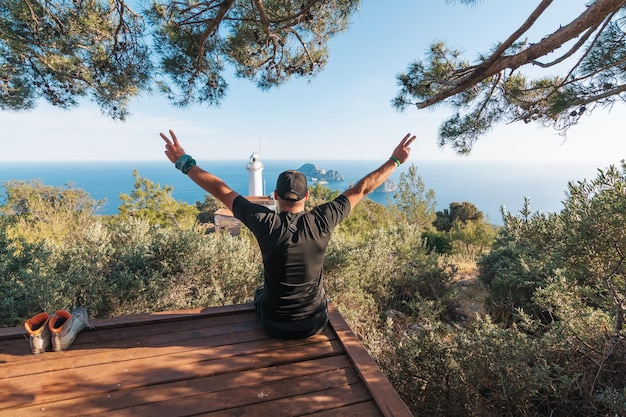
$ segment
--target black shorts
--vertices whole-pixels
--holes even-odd
[[[255,290],[254,297],[254,302],[258,318],[259,317],[263,329],[269,336],[282,339],[299,339],[309,337],[318,334],[326,327],[328,320],[328,315],[326,302],[324,308],[314,315],[306,319],[281,322],[268,319],[265,315],[263,307],[263,296],[264,286],[262,285]]]

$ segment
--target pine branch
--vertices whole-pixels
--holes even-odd
[[[459,80],[456,86],[441,92],[424,101],[416,103],[418,108],[426,108],[464,91],[485,79],[507,69],[514,70],[547,54],[574,38],[587,29],[598,25],[609,15],[616,12],[626,4],[626,0],[598,0],[587,8],[587,10],[569,24],[560,28],[540,42],[532,45],[520,53],[509,56],[499,56],[494,53],[488,60],[481,64],[472,68],[472,73]],[[488,67],[485,63],[491,63]]]
[[[202,63],[204,59],[204,54],[206,46],[206,42],[211,35],[216,32],[221,22],[228,11],[234,4],[235,0],[226,0],[221,3],[218,11],[215,17],[211,20],[211,24],[207,26],[201,37],[198,40],[198,46],[197,67],[194,76],[198,73],[199,69],[202,67]]]
[[[541,15],[549,6],[553,0],[542,0],[542,1],[521,26],[505,41],[496,49],[488,59],[476,68],[478,72],[483,68],[488,68],[492,66],[516,40],[520,38],[522,34],[532,27],[532,26]]]
[[[594,32],[597,30],[598,26],[594,26],[586,31],[586,32],[572,48],[567,52],[558,58],[548,63],[543,63],[539,61],[532,61],[532,64],[538,66],[542,68],[548,68],[558,64],[562,62],[573,55],[574,53],[578,51]],[[592,44],[596,41],[599,35],[601,35],[601,31],[596,35],[596,39]],[[603,27],[606,27],[606,23]]]
[[[257,13],[258,11],[259,19],[260,21],[266,34],[266,35],[271,36],[271,33],[270,20],[265,10],[262,0],[253,0],[253,3],[256,7]]]
[[[492,86],[489,92],[486,96],[477,114],[477,118],[481,117],[480,116],[487,107],[501,79],[501,73],[495,74],[495,78],[492,82]]]
[[[579,105],[585,105],[591,103],[597,102],[604,99],[626,92],[626,84],[623,84],[609,90],[603,90],[601,94],[590,96],[583,100],[580,100],[576,103]]]

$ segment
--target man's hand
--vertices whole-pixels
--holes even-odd
[[[415,140],[416,136],[408,133],[401,141],[399,145],[396,147],[392,153],[392,158],[396,158],[400,163],[404,163],[408,159],[410,152],[410,144]]]
[[[171,136],[171,141],[164,133],[160,133],[160,135],[166,143],[165,148],[165,154],[172,163],[176,163],[177,160],[183,155],[185,155],[185,151],[180,145],[176,136],[170,128],[169,132]]]
[[[222,202],[228,209],[232,210],[233,202],[239,194],[234,191],[222,180],[216,176],[205,171],[195,164],[187,173],[190,178],[203,189],[214,196]],[[169,130],[170,138],[162,132],[160,135],[166,143],[165,148],[165,154],[172,163],[176,163],[180,157],[186,154],[184,150],[180,145],[176,136],[172,130]]]

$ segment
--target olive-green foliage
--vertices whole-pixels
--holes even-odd
[[[0,214],[14,218],[9,233],[13,236],[18,236],[27,241],[34,242],[42,240],[47,240],[53,243],[58,243],[87,227],[93,220],[93,216],[105,201],[95,201],[86,191],[70,186],[60,187],[44,185],[39,179],[30,181],[8,181],[4,183],[5,196],[3,204],[0,208]]]
[[[428,254],[422,243],[421,233],[416,226],[404,223],[396,226],[382,226],[361,234],[358,240],[345,230],[334,235],[328,248],[325,263],[325,286],[332,300],[341,306],[354,331],[368,340],[377,332],[378,320],[371,319],[377,317],[384,322],[384,316],[390,309],[406,314],[413,314],[413,301],[420,299],[444,297],[450,278],[449,272],[439,265],[437,256]]]
[[[401,173],[398,183],[398,191],[394,194],[395,202],[392,207],[397,209],[404,219],[410,223],[415,224],[421,227],[430,226],[435,219],[435,191],[427,188],[418,174],[416,165],[410,165],[407,172]]]
[[[614,326],[614,317],[611,311],[589,305],[590,294],[588,290],[564,276],[558,275],[548,283],[547,287],[537,290],[535,296],[536,302],[545,306],[558,319],[550,324],[542,338],[554,352],[553,363],[559,366],[563,381],[560,388],[559,393],[565,400],[571,403],[570,407],[580,409],[579,415],[592,415],[594,409],[603,411],[608,415],[621,415],[619,401],[622,411],[626,400],[626,396],[614,397],[615,403],[608,402],[607,392],[615,394],[626,385],[626,341],[623,332],[616,334],[612,333]],[[538,329],[543,332],[547,328],[543,327]]]
[[[416,415],[457,416],[472,416],[476,417],[526,415],[527,396],[536,389],[536,381],[541,378],[538,373],[541,364],[531,359],[536,357],[535,344],[520,332],[503,329],[488,322],[479,322],[463,332],[452,332],[449,327],[427,312],[437,310],[437,304],[422,302],[420,319],[408,333],[389,333],[392,348],[381,362],[396,387]]]
[[[484,215],[475,205],[469,202],[451,202],[448,209],[436,212],[436,217],[432,224],[437,231],[430,231],[427,235],[427,246],[440,254],[449,253],[459,254],[471,260],[491,247],[495,237],[497,228],[486,221]]]
[[[79,305],[85,306],[93,317],[105,317],[123,314],[180,309],[194,307],[240,303],[250,299],[254,288],[262,281],[257,250],[250,242],[222,233],[207,235],[194,229],[160,228],[151,227],[146,220],[131,219],[112,223],[108,228],[103,222],[81,232],[80,239],[64,241],[64,245],[24,244],[19,252],[4,250],[0,264],[3,283],[0,292],[2,325],[17,325],[38,311],[53,311],[60,308],[70,309]]]
[[[528,200],[526,200],[520,216],[505,213],[503,217],[504,225],[497,236],[489,254],[480,259],[478,263],[480,280],[489,288],[490,298],[488,303],[492,317],[497,321],[507,322],[512,319],[516,309],[520,308],[541,318],[543,308],[532,301],[535,289],[542,287],[561,265],[559,251],[562,222],[558,215],[551,213],[539,213],[531,214]]]
[[[440,282],[444,292],[430,298],[422,288],[410,299],[404,298],[411,281],[394,279],[394,284],[405,290],[394,295],[393,303],[363,302],[362,291],[354,306],[355,317],[346,315],[362,329],[375,329],[363,333],[364,342],[415,415],[462,416],[557,416],[624,415],[626,401],[626,338],[621,326],[623,278],[621,266],[625,197],[623,175],[614,169],[609,169],[590,182],[571,184],[563,212],[558,214],[531,214],[527,200],[521,216],[504,215],[504,225],[491,252],[480,261],[480,278],[490,291],[490,311],[495,322],[488,317],[471,321],[449,320],[446,291],[450,288],[441,274],[421,282]],[[364,324],[363,314],[377,314],[380,319],[375,326]],[[416,262],[421,277],[428,276],[426,262]],[[403,264],[402,268],[410,277],[411,264]],[[347,263],[351,255],[332,259]],[[360,263],[368,264],[365,256],[358,258]],[[392,306],[384,315],[379,313]]]
[[[203,202],[196,201],[195,206],[198,211],[197,219],[198,223],[204,224],[207,223],[214,223],[214,218],[215,212],[221,208],[225,208],[225,205],[216,198],[210,194],[206,194]]]
[[[570,302],[559,313],[569,312],[568,320],[558,321],[548,328],[526,316],[516,325],[506,328],[485,318],[468,323],[462,328],[444,323],[439,319],[442,305],[435,301],[420,301],[419,306],[420,315],[412,316],[401,327],[391,320],[386,331],[386,349],[377,359],[398,391],[416,415],[493,417],[498,416],[581,416],[623,415],[626,396],[623,388],[626,381],[626,345],[623,338],[606,338],[607,316]],[[562,287],[559,294],[553,288],[547,291],[555,303],[561,297],[571,298],[570,290]],[[536,334],[541,327],[541,335]]]
[[[511,399],[526,403],[517,410],[506,410],[500,415],[568,415],[575,416],[598,415],[623,415],[626,398],[623,388],[626,383],[626,336],[623,329],[625,291],[623,261],[625,244],[623,226],[626,216],[626,170],[612,167],[600,172],[594,180],[571,184],[561,213],[531,215],[527,203],[520,216],[504,215],[505,223],[490,254],[479,261],[481,279],[489,288],[492,317],[508,325],[507,331],[514,332],[533,345],[534,355],[529,351],[527,358],[529,365],[544,364],[533,375],[541,376],[539,382],[524,376],[531,390],[525,391],[526,398]]]
[[[336,190],[332,190],[328,187],[326,187],[319,183],[314,184],[316,185],[308,185],[309,199],[305,203],[305,209],[308,210],[321,204],[332,200],[341,194]]]
[[[464,223],[458,220],[455,220],[449,233],[450,238],[454,243],[457,248],[456,252],[461,253],[469,257],[472,257],[480,255],[492,246],[496,233],[496,227],[493,226],[482,220],[469,220]]]
[[[505,223],[490,254],[480,261],[481,279],[489,286],[493,304],[502,307],[510,313],[516,308],[523,308],[536,315],[542,310],[532,299],[535,290],[546,285],[548,280],[558,275],[567,277],[575,282],[588,293],[586,297],[590,306],[599,307],[614,315],[616,334],[622,329],[626,304],[626,267],[624,263],[626,250],[626,239],[623,232],[623,226],[626,219],[626,175],[613,166],[600,172],[594,180],[568,184],[569,191],[562,212],[557,214],[531,214],[527,202],[519,217],[508,214],[504,216]]]
[[[375,202],[369,198],[365,198],[357,205],[353,208],[348,216],[340,225],[336,233],[340,233],[344,232],[350,235],[355,239],[362,239],[367,237],[372,230],[376,230],[389,225],[395,220],[389,214],[389,210],[381,204]]]
[[[597,306],[614,315],[614,334],[619,334],[623,328],[626,305],[626,233],[624,233],[626,222],[626,165],[623,162],[621,171],[613,166],[599,173],[595,179],[574,184],[570,183],[567,199],[561,217],[563,222],[562,253],[567,269],[578,284],[588,290],[589,305]]]
[[[40,310],[40,302],[45,300],[31,296],[39,293],[44,294],[49,292],[49,288],[52,284],[48,277],[48,261],[51,255],[48,245],[43,240],[35,243],[30,242],[21,237],[12,237],[16,219],[11,216],[2,215],[0,219],[0,326],[10,326],[20,324],[28,316],[28,312]]]
[[[184,228],[192,227],[196,222],[196,217],[199,213],[197,208],[184,202],[176,201],[172,196],[173,187],[166,185],[161,188],[160,184],[152,182],[149,178],[140,177],[138,171],[134,169],[133,174],[135,178],[134,189],[130,195],[124,193],[120,194],[120,199],[123,203],[118,207],[119,214],[122,218],[127,219],[132,216],[136,218],[145,219],[152,224],[161,226],[174,225]]]
[[[482,221],[484,215],[476,206],[469,202],[453,202],[449,204],[449,209],[445,209],[441,211],[437,211],[435,220],[433,224],[437,230],[448,232],[452,229],[454,223],[458,221],[464,224],[470,221]]]
[[[424,240],[425,240],[424,244],[431,250],[437,253],[442,254],[452,254],[452,240],[449,233],[436,230],[430,230],[430,229],[423,232]]]
[[[177,223],[155,224],[149,220],[154,218],[144,209],[146,216],[99,216],[82,212],[79,218],[81,227],[72,228],[70,232],[58,234],[56,239],[48,239],[48,233],[34,233],[46,229],[44,223],[56,224],[66,220],[68,213],[62,204],[48,209],[46,217],[31,215],[32,210],[13,211],[0,218],[0,326],[19,325],[30,316],[42,310],[50,312],[60,308],[70,309],[80,305],[85,306],[92,317],[104,317],[113,315],[244,302],[250,299],[254,289],[261,281],[260,261],[257,248],[250,240],[219,233],[207,235],[200,229],[180,227]],[[47,190],[35,182],[21,204],[27,208],[40,201]],[[80,194],[76,190],[58,190],[58,199],[63,201]],[[2,209],[5,214],[10,207],[7,203]],[[5,200],[14,202],[14,193]],[[29,184],[20,184],[27,189]]]

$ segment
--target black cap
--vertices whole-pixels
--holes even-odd
[[[305,175],[296,170],[289,170],[281,173],[278,178],[276,186],[276,193],[280,199],[290,201],[298,201],[302,199],[306,196],[307,188],[307,180]]]

